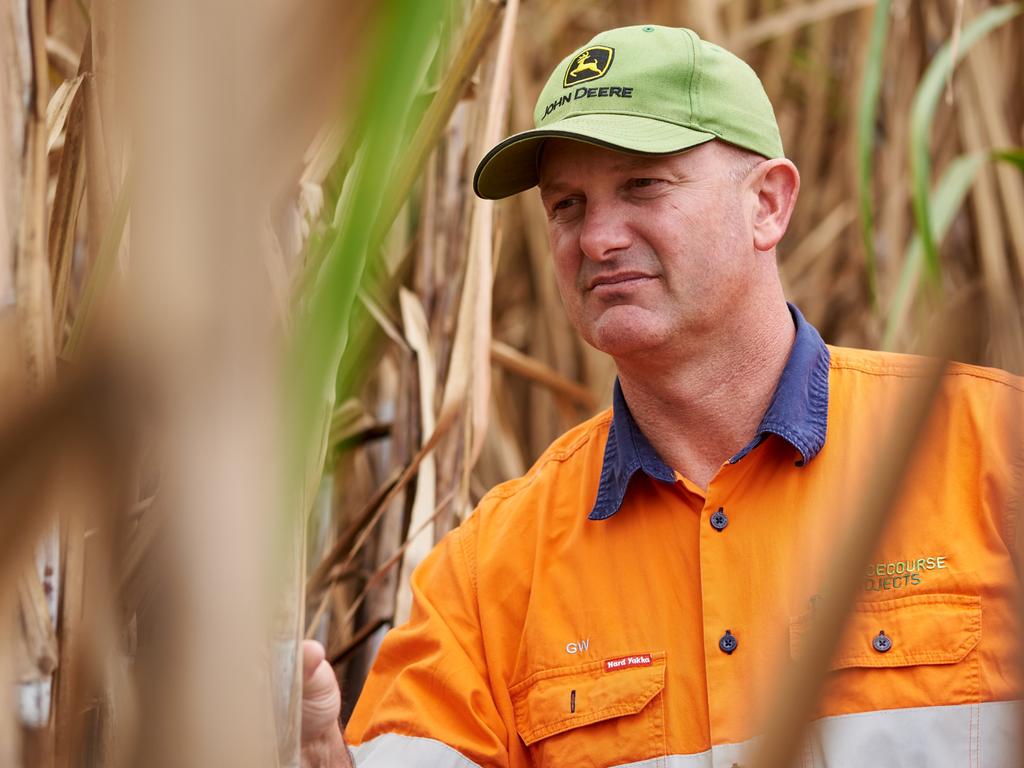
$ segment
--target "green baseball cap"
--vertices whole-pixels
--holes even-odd
[[[773,108],[757,75],[744,61],[720,47],[701,39],[690,29],[645,25],[603,31],[563,60],[552,73],[537,102],[534,115],[536,128],[510,136],[493,148],[481,160],[474,175],[474,192],[484,199],[500,199],[537,185],[540,148],[547,138],[567,138],[626,152],[649,154],[675,154],[716,138],[773,159],[785,156]]]

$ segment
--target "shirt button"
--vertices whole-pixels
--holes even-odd
[[[880,653],[887,653],[892,647],[892,641],[890,637],[886,635],[884,631],[880,631],[872,640],[872,645],[875,650]]]
[[[720,507],[717,511],[712,514],[710,518],[710,523],[713,528],[718,531],[722,531],[728,524],[728,519],[723,508]]]
[[[719,647],[722,652],[731,655],[736,649],[738,645],[737,638],[727,629],[719,641]]]

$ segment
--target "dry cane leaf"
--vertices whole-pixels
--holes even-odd
[[[742,55],[746,49],[776,37],[790,33],[806,25],[857,9],[873,5],[876,0],[819,0],[815,2],[795,5],[772,15],[764,16],[742,28],[742,31],[735,35],[727,47],[738,55]]]
[[[22,672],[21,682],[25,682],[48,678],[57,665],[57,642],[47,603],[47,599],[34,562],[22,572],[19,582],[19,601],[27,667]]]
[[[82,59],[82,68],[73,98],[68,100],[65,137],[49,224],[49,259],[52,275],[54,342],[57,349],[62,345],[70,298],[75,244],[85,185],[84,142],[84,122],[85,90],[79,87],[91,62],[91,47],[87,36]]]
[[[590,413],[598,408],[596,399],[588,389],[566,378],[545,364],[520,352],[509,345],[499,340],[493,340],[491,346],[491,357],[494,362],[511,371],[572,400],[578,403]]]
[[[468,396],[469,428],[464,468],[471,468],[479,454],[487,422],[490,368],[489,363],[491,312],[491,295],[493,280],[493,201],[476,199],[472,209],[467,271],[461,301],[449,377],[444,390],[444,409]],[[483,130],[477,141],[478,147],[489,147],[498,142],[505,119],[511,68],[511,57],[518,7],[518,0],[511,0],[506,7],[495,60],[495,67]]]
[[[64,81],[53,94],[48,103],[46,120],[48,132],[47,147],[47,152],[53,149],[63,131],[73,102],[85,77],[84,72],[71,80]]]
[[[431,524],[436,504],[436,469],[433,455],[424,458],[419,469],[410,522],[410,530],[419,531],[411,541],[402,559],[397,594],[394,620],[396,624],[404,622],[408,617],[411,608],[412,598],[409,578],[413,570],[432,548],[435,534]],[[434,402],[435,398],[436,367],[432,351],[429,345],[429,328],[425,314],[417,296],[403,287],[399,294],[406,340],[416,355],[419,387],[420,434],[426,436],[432,434],[435,428]]]

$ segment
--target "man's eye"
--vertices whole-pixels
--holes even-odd
[[[657,185],[662,180],[653,178],[638,178],[631,181],[631,185],[635,188],[645,188]]]
[[[552,212],[557,213],[566,211],[576,205],[578,201],[576,198],[566,198],[556,202],[552,207]]]

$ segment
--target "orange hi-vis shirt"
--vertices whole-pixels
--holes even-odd
[[[768,709],[786,704],[772,699],[819,600],[822,576],[850,530],[850,501],[867,488],[869,462],[903,397],[924,370],[918,357],[830,347],[793,307],[797,340],[757,437],[702,489],[665,465],[639,430],[617,385],[613,408],[572,429],[549,448],[524,477],[496,486],[467,520],[439,544],[413,575],[414,606],[409,622],[387,634],[345,734],[358,768],[476,766],[667,766],[671,768],[743,766]],[[952,363],[896,504],[836,653],[800,766],[1006,766],[1019,764],[1020,709],[1017,542],[1024,474],[1019,443],[1024,401],[1022,380],[996,370]]]

